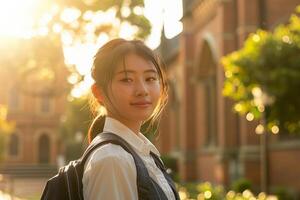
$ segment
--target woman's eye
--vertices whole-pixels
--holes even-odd
[[[119,81],[126,82],[130,82],[134,81],[130,78],[124,78]]]
[[[151,81],[149,82],[155,81],[158,79],[155,77],[149,77],[145,79],[147,80],[145,81]]]

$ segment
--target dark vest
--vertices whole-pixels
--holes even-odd
[[[139,200],[167,200],[167,198],[165,194],[159,185],[150,177],[147,169],[142,160],[138,155],[127,142],[120,137],[114,134],[110,133],[101,133],[96,137],[100,137],[98,140],[97,144],[102,141],[106,140],[111,141],[118,141],[118,143],[113,142],[109,142],[111,143],[120,145],[122,148],[132,155],[133,158],[135,163],[137,174],[137,184],[138,196]],[[176,200],[180,199],[176,189],[175,185],[170,176],[166,171],[166,169],[164,165],[158,156],[152,152],[150,152],[151,157],[154,159],[155,163],[157,166],[163,173],[174,194]]]

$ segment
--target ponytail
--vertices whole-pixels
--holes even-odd
[[[91,143],[91,142],[99,133],[103,132],[104,125],[106,117],[105,115],[98,115],[93,121],[89,129],[88,134],[88,142]]]

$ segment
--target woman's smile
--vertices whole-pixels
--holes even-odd
[[[143,101],[138,101],[131,103],[130,104],[130,105],[140,108],[147,108],[152,106],[152,103],[149,101],[141,100]]]

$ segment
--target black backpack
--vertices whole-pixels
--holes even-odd
[[[59,169],[58,174],[48,180],[42,194],[41,200],[84,200],[83,195],[83,188],[82,181],[84,166],[86,160],[93,150],[105,144],[110,143],[119,145],[125,150],[132,155],[136,166],[137,176],[137,181],[138,197],[140,200],[149,199],[167,199],[160,188],[157,185],[150,177],[146,168],[142,160],[131,147],[127,142],[120,137],[114,134],[105,132],[98,135],[98,143],[93,143],[89,146],[80,159],[72,161],[67,165]],[[153,152],[150,153],[154,160],[156,164],[163,172],[173,191],[177,200],[179,197],[174,184],[168,175],[167,176],[166,170],[163,164],[160,160]]]

